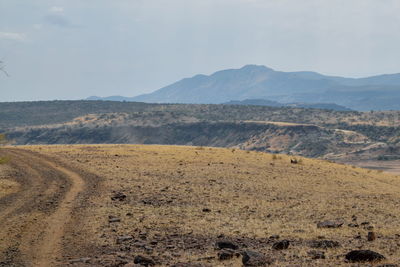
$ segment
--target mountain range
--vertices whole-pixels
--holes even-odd
[[[247,65],[239,69],[231,69],[219,71],[209,75],[197,75],[190,78],[186,78],[148,94],[141,95],[134,97],[125,97],[115,96],[103,98],[91,97],[87,100],[100,100],[129,101],[153,103],[181,103],[216,104],[226,103],[232,101],[242,101],[252,99],[272,101],[286,104],[293,103],[316,104],[334,104],[361,111],[370,110],[400,110],[400,74],[388,74],[362,78],[348,78],[324,75],[314,72],[305,71],[293,72],[277,71],[264,66],[254,65]]]

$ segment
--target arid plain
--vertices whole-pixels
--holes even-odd
[[[398,227],[400,198],[400,176],[376,170],[371,170],[319,160],[230,149],[201,147],[138,145],[56,145],[52,146],[38,146],[6,147],[0,152],[11,160],[0,166],[0,241],[0,266],[135,266],[134,262],[149,266],[153,264],[162,266],[242,266],[242,252],[250,250],[264,255],[273,266],[365,266],[365,263],[348,263],[345,258],[346,253],[359,249],[369,249],[384,255],[386,259],[372,265],[400,263],[400,232]],[[335,228],[316,227],[325,220],[335,224]],[[238,246],[219,249],[221,241]],[[290,246],[279,249],[276,244],[286,244],[286,240]],[[367,237],[369,231],[373,236]]]

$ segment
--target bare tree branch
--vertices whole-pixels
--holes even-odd
[[[10,76],[9,75],[5,69],[5,67],[4,62],[0,60],[0,71],[3,72],[6,76]]]

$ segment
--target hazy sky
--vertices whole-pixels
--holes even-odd
[[[247,64],[261,64],[282,71],[311,70],[326,74],[358,77],[386,73],[400,73],[400,0],[53,0],[0,0],[0,60],[5,61],[10,77],[0,74],[0,101],[62,99],[79,99],[94,95],[102,96],[117,95],[132,96],[152,91],[186,77],[201,73],[210,74],[215,71],[228,68],[237,68]]]

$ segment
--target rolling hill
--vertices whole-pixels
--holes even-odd
[[[372,112],[341,111],[322,109],[310,109],[294,107],[278,107],[243,105],[160,104],[151,104],[132,102],[94,101],[50,101],[42,102],[0,103],[0,132],[4,132],[16,144],[95,144],[104,143],[189,145],[201,146],[230,147],[274,153],[282,153],[338,160],[348,159],[367,160],[399,160],[400,144],[400,111]]]

